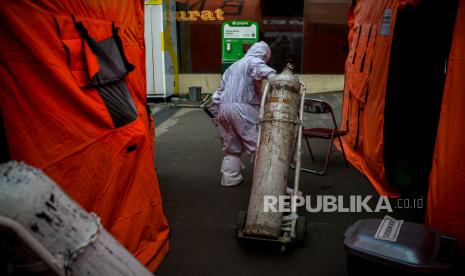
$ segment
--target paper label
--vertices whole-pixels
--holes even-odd
[[[392,9],[388,8],[390,9],[385,9],[381,24],[381,26],[380,35],[385,36],[389,36],[391,28],[392,16]]]
[[[226,25],[224,27],[224,39],[241,38],[255,38],[257,30],[255,25],[248,26],[244,27],[238,27]]]
[[[376,238],[374,239],[386,240],[394,242],[396,242],[402,226],[404,221],[402,220],[397,220],[389,216],[385,216],[381,222],[374,237]]]

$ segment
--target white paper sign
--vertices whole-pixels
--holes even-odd
[[[256,34],[256,26],[254,25],[242,27],[243,26],[240,27],[225,25],[224,30],[224,38],[226,39],[241,38],[255,38]]]
[[[375,235],[375,239],[386,240],[396,242],[401,229],[402,225],[404,221],[402,220],[397,220],[389,216],[385,216],[381,222],[379,226]]]
[[[391,28],[392,16],[392,9],[388,8],[389,9],[385,9],[384,14],[382,18],[381,26],[380,35],[385,36],[389,36]]]

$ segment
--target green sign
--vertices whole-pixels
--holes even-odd
[[[258,23],[246,20],[234,20],[236,21],[224,22],[222,25],[222,73],[233,63],[238,60],[242,58],[250,47],[250,46],[259,41],[258,32],[259,30]]]

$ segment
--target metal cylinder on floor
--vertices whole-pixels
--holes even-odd
[[[9,267],[19,275],[40,271],[44,275],[110,275],[153,275],[148,270],[102,227],[100,220],[95,214],[89,213],[81,207],[73,200],[50,178],[40,170],[28,165],[14,161],[0,164],[0,233],[10,233],[14,239],[7,239],[10,235],[0,236],[1,244],[6,244]],[[79,185],[78,179],[75,185]]]
[[[260,132],[255,162],[252,188],[247,215],[246,225],[244,231],[246,235],[258,236],[270,238],[278,238],[281,232],[282,216],[282,212],[264,212],[264,205],[265,196],[273,196],[277,198],[285,194],[288,180],[288,175],[293,149],[298,120],[298,113],[300,97],[300,82],[297,76],[293,75],[290,70],[286,69],[282,73],[269,79],[269,89],[265,96],[264,103],[265,103],[263,115],[260,124]]]

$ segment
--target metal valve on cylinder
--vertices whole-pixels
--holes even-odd
[[[271,238],[278,238],[281,232],[283,214],[280,212],[265,212],[264,207],[265,196],[272,196],[277,198],[285,194],[288,181],[289,166],[291,162],[295,137],[297,129],[300,98],[301,84],[297,76],[292,74],[291,68],[285,68],[281,74],[280,74],[269,79],[268,92],[264,94],[264,98],[262,102],[263,115],[260,122],[260,131],[254,169],[252,189],[248,209],[246,222],[244,232],[247,235]]]

